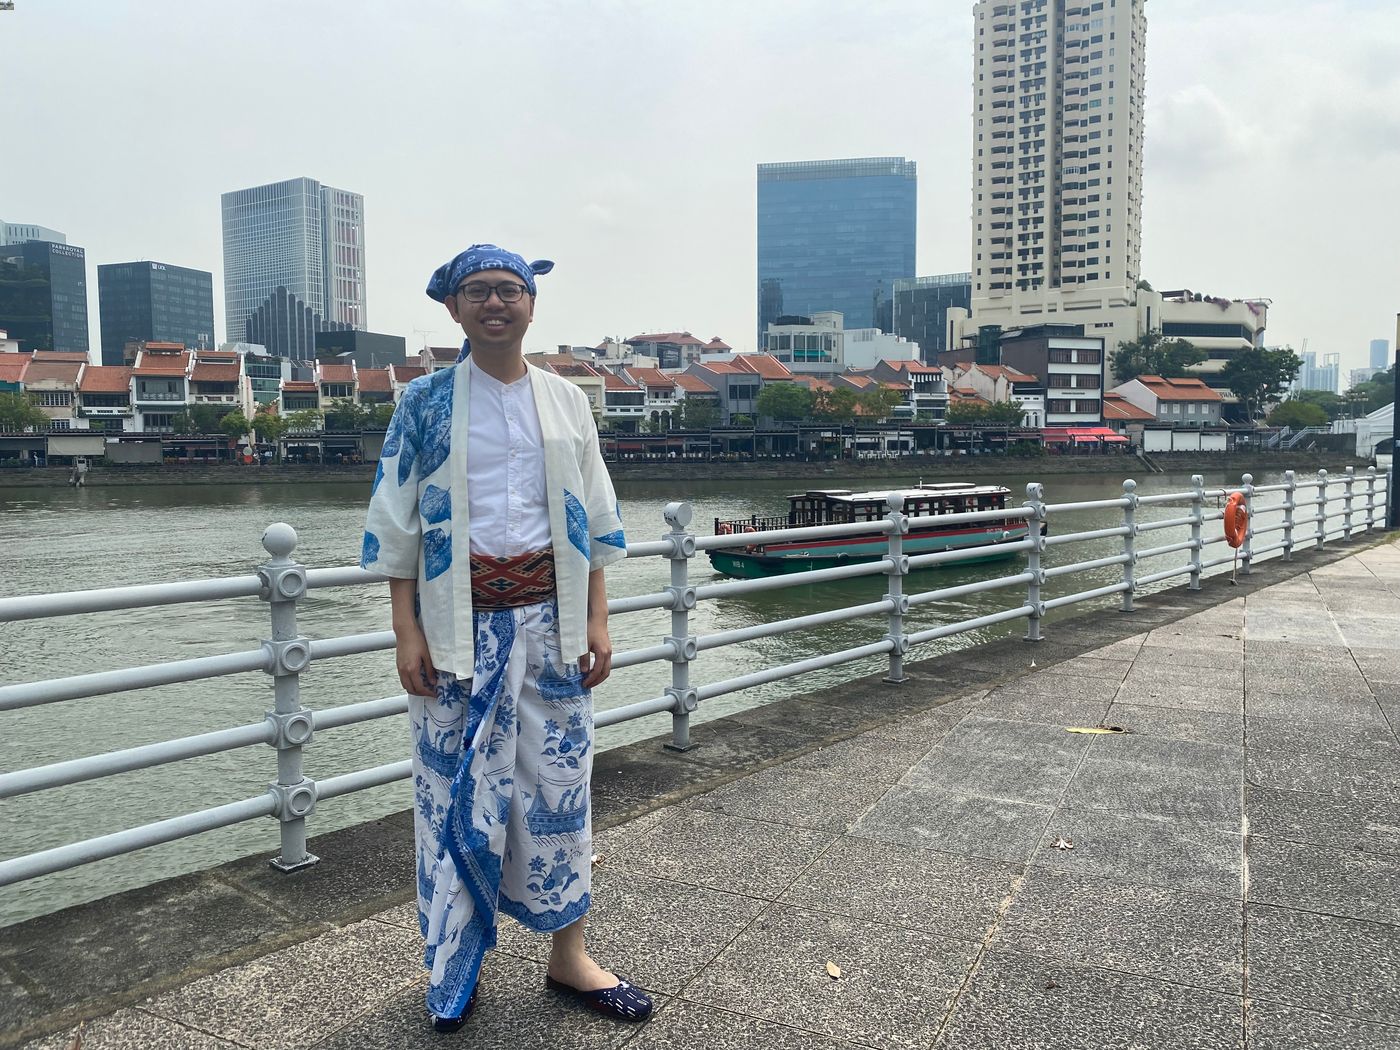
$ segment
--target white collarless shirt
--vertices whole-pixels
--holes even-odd
[[[471,371],[467,467],[470,543],[473,555],[515,556],[549,547],[551,536],[542,432],[529,372],[517,381],[505,384],[480,369],[469,355],[465,363]]]

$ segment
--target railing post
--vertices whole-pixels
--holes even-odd
[[[272,558],[257,568],[262,582],[260,597],[269,604],[272,635],[262,646],[267,655],[267,672],[273,677],[274,707],[266,716],[274,731],[273,745],[277,751],[277,779],[269,787],[277,802],[275,815],[280,822],[281,851],[269,864],[285,873],[315,865],[319,858],[306,852],[306,819],[314,810],[318,794],[315,782],[304,776],[302,769],[302,749],[313,737],[312,713],[300,705],[299,675],[310,663],[309,642],[297,632],[297,602],[308,588],[305,567],[289,558],[297,543],[297,535],[290,525],[275,522],[266,529],[261,543]]]
[[[1294,543],[1294,514],[1296,506],[1295,497],[1297,489],[1295,471],[1287,470],[1284,474],[1285,492],[1282,547],[1282,560],[1291,562]]]
[[[668,750],[684,752],[693,748],[689,735],[690,714],[698,705],[696,693],[689,680],[689,663],[697,656],[697,640],[690,632],[689,614],[696,604],[695,592],[688,580],[688,565],[696,550],[695,536],[686,529],[692,520],[693,510],[688,502],[667,503],[662,515],[671,529],[663,538],[671,547],[668,557],[670,561],[671,633],[664,641],[671,647],[672,681],[666,693],[673,698],[672,719],[672,740],[663,746]]]
[[[1243,495],[1246,514],[1246,526],[1245,537],[1240,552],[1240,571],[1246,575],[1252,573],[1252,542],[1254,535],[1254,478],[1252,474],[1246,472],[1242,477],[1241,491]]]
[[[902,548],[903,537],[909,530],[908,516],[903,513],[903,494],[896,491],[887,495],[887,519],[891,524],[888,545],[889,564],[886,569],[888,580],[887,600],[891,602],[887,638],[893,643],[890,651],[888,673],[884,681],[891,684],[905,682],[903,659],[908,650],[908,640],[904,627],[904,615],[909,611],[909,601],[903,590],[903,578],[909,571],[908,559]]]
[[[1031,483],[1026,486],[1027,499],[1024,505],[1033,511],[1027,521],[1029,538],[1032,544],[1028,551],[1027,570],[1030,575],[1027,591],[1027,602],[1030,609],[1026,641],[1041,641],[1041,622],[1045,609],[1039,593],[1045,578],[1041,567],[1042,553],[1045,548],[1042,526],[1046,519],[1047,514],[1043,500],[1043,484]]]
[[[1192,486],[1191,509],[1191,552],[1189,586],[1189,590],[1199,590],[1202,568],[1202,559],[1204,496],[1203,488],[1204,480],[1203,475],[1193,475],[1191,479]]]
[[[1125,612],[1133,611],[1134,607],[1136,554],[1135,549],[1136,530],[1135,515],[1138,499],[1135,493],[1136,483],[1134,479],[1128,479],[1123,482],[1124,497],[1126,501],[1123,513],[1123,524],[1126,531],[1123,540],[1124,553],[1127,559],[1123,566],[1123,581],[1128,587],[1123,593],[1121,609]]]
[[[1314,548],[1320,550],[1325,547],[1326,531],[1327,472],[1324,468],[1317,471],[1317,483],[1318,493],[1315,501],[1315,512],[1314,519],[1316,523],[1315,543]]]
[[[1348,539],[1352,538],[1353,524],[1353,509],[1355,474],[1353,466],[1347,466],[1344,484],[1344,538]]]
[[[1366,531],[1373,531],[1375,527],[1376,468],[1370,465],[1367,469],[1366,524]]]

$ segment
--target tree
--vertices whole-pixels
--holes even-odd
[[[391,422],[395,408],[394,403],[383,403],[372,406],[369,423],[367,424],[370,429],[387,429]]]
[[[47,430],[50,419],[22,393],[0,393],[0,432],[19,433],[30,429]]]
[[[312,408],[306,408],[292,413],[284,418],[287,432],[309,433],[321,431],[324,425],[322,414],[319,410]]]
[[[207,434],[219,432],[221,415],[219,410],[215,405],[190,405],[173,417],[172,424],[176,434]]]
[[[720,415],[717,403],[713,399],[688,397],[677,402],[676,414],[679,426],[684,429],[705,429],[716,425]]]
[[[845,423],[854,420],[856,405],[856,392],[847,388],[839,387],[830,389],[823,389],[816,394],[813,414],[815,418],[827,422]]]
[[[1347,399],[1333,392],[1321,390],[1303,390],[1294,394],[1290,400],[1316,406],[1324,411],[1328,421],[1343,417],[1347,411]]]
[[[767,383],[763,388],[756,402],[756,410],[759,415],[781,421],[796,421],[809,418],[812,413],[814,401],[812,391],[797,383],[791,382]]]
[[[1296,376],[1303,362],[1289,347],[1273,349],[1254,348],[1234,354],[1221,373],[1223,379],[1245,408],[1246,416],[1251,422],[1259,417],[1267,403],[1281,401]]]
[[[1394,391],[1394,375],[1393,368],[1377,374],[1370,380],[1352,387],[1347,394],[1348,400],[1355,401],[1359,414],[1368,414],[1392,402]]]
[[[1291,399],[1276,406],[1268,415],[1267,422],[1272,426],[1300,429],[1305,427],[1326,425],[1328,421],[1327,412],[1319,405],[1296,399]]]
[[[904,403],[904,394],[900,391],[889,387],[879,386],[864,391],[857,395],[857,406],[861,415],[869,419],[884,420],[893,415],[896,408]]]
[[[950,404],[945,416],[947,423],[966,424],[976,423],[1015,426],[1022,424],[1024,413],[1019,404],[1010,402],[984,403],[962,401]]]
[[[1111,369],[1119,382],[1127,382],[1142,375],[1157,375],[1166,378],[1180,378],[1188,375],[1190,367],[1206,360],[1206,354],[1185,340],[1165,338],[1159,329],[1144,334],[1136,340],[1120,342],[1119,348],[1111,354]]]
[[[276,442],[284,435],[287,429],[287,421],[273,410],[264,408],[256,413],[252,422],[252,428],[260,440],[268,442]]]
[[[236,410],[227,414],[220,419],[218,424],[219,430],[234,441],[247,434],[252,428],[252,424],[241,411]]]
[[[372,411],[347,398],[334,399],[325,414],[325,425],[328,430],[351,432],[362,430],[372,417]]]

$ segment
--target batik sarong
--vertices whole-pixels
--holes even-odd
[[[426,942],[425,965],[431,972],[427,1001],[430,1012],[448,1018],[462,1014],[477,980],[483,955],[496,943],[497,913],[504,913],[536,932],[551,933],[580,919],[590,905],[591,859],[590,781],[593,737],[592,703],[576,664],[561,660],[555,601],[474,614],[475,675],[466,681],[441,673],[434,698],[411,696],[419,919]]]

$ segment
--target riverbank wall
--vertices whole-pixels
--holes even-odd
[[[921,476],[926,480],[957,478],[991,480],[1010,475],[1057,476],[1091,474],[1120,477],[1148,475],[1149,467],[1130,455],[1038,456],[986,456],[907,456],[896,459],[813,462],[790,460],[729,461],[619,461],[608,465],[613,478],[620,481],[769,480],[838,478],[906,481]],[[368,487],[375,473],[375,464],[349,465],[288,464],[280,465],[101,465],[89,469],[84,480],[87,487],[180,485],[344,484]],[[1333,451],[1276,453],[1154,454],[1150,460],[1164,472],[1181,473],[1241,474],[1292,469],[1302,474],[1324,469],[1337,472],[1351,465],[1364,474],[1368,461]],[[72,473],[68,467],[0,469],[0,488],[67,487]]]

